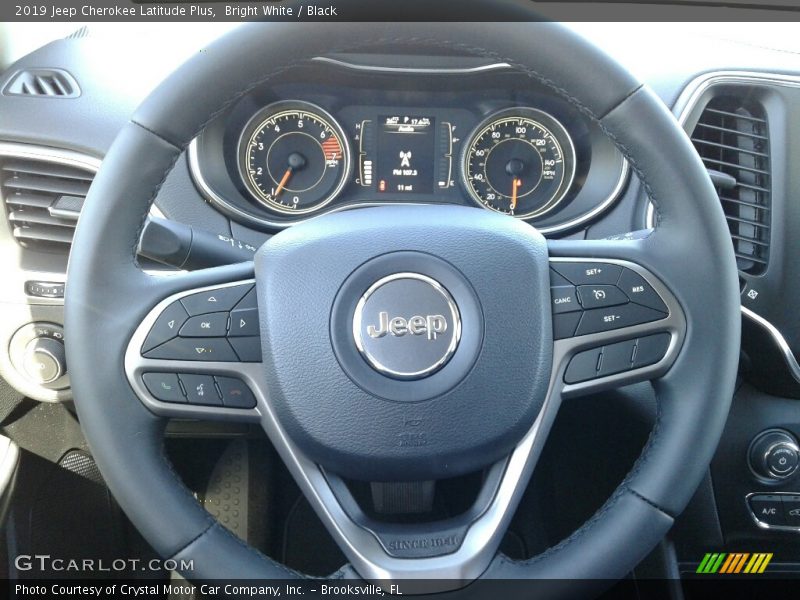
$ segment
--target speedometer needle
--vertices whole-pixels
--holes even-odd
[[[288,182],[293,172],[293,168],[289,167],[285,172],[274,193],[275,197],[279,196],[282,191]]]
[[[521,188],[522,182],[520,178],[514,178],[512,185],[512,197],[510,207],[512,211],[516,209],[517,201],[517,193],[520,186]]]

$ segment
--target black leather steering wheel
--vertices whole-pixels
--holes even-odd
[[[246,25],[228,34],[188,61],[149,96],[115,141],[93,183],[73,242],[66,295],[66,340],[78,417],[110,490],[140,532],[161,556],[195,560],[191,579],[238,579],[303,577],[242,543],[201,508],[173,471],[162,451],[167,417],[260,421],[310,502],[352,563],[332,576],[371,579],[434,578],[462,583],[479,578],[613,579],[624,577],[664,536],[706,472],[727,417],[736,374],[740,333],[738,279],[726,223],[707,174],[686,136],[660,100],[604,54],[563,27],[552,24],[415,24]],[[601,127],[625,156],[655,205],[658,227],[647,235],[612,241],[547,241],[529,225],[488,211],[450,206],[382,207],[347,211],[314,219],[277,234],[259,250],[255,262],[168,276],[147,275],[136,262],[137,242],[149,208],[175,162],[207,123],[247,92],[316,55],[384,47],[458,50],[508,63],[562,97]],[[573,535],[534,559],[514,562],[496,551],[537,460],[562,396],[651,379],[658,399],[657,422],[638,462],[606,504]],[[405,528],[371,521],[350,497],[344,478],[371,480],[426,480],[485,470],[485,486],[471,510],[459,519]],[[196,312],[212,293],[223,311],[245,301],[250,288],[260,310],[261,362],[245,362],[210,344],[208,361],[150,352],[146,336],[165,310]],[[558,285],[609,283],[624,287],[647,316],[577,331],[551,310],[550,281]],[[254,392],[256,407],[204,406],[159,400],[141,377],[149,371],[238,378]],[[587,380],[575,380],[566,370],[601,347],[608,356],[637,347],[640,361]],[[381,312],[423,320],[398,322],[395,332],[419,334],[362,337]],[[388,375],[377,363],[396,365],[443,362],[421,376]],[[423,427],[423,437],[403,427]]]

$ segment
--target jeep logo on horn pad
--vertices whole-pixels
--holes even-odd
[[[356,346],[363,357],[374,369],[390,377],[401,379],[419,379],[430,375],[444,366],[450,359],[457,348],[461,333],[461,323],[458,308],[449,292],[436,280],[418,273],[397,273],[383,278],[376,282],[363,294],[356,307],[353,319],[353,333]]]

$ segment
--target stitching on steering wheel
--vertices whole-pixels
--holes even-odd
[[[622,153],[641,182],[654,207],[657,225],[661,219],[658,200],[649,182],[630,151],[606,126],[603,119],[643,89],[643,85],[639,85],[604,115],[599,116],[566,90],[528,66],[484,48],[467,44],[427,38],[409,37],[380,38],[329,49],[330,52],[350,51],[382,44],[411,44],[420,43],[439,48],[463,50],[481,56],[504,62],[526,74],[530,78],[549,88],[568,101],[580,112],[596,123]],[[149,208],[154,202],[164,183],[188,145],[204,128],[243,96],[277,76],[307,61],[307,59],[293,61],[253,82],[227,99],[200,124],[185,143],[178,145],[132,118],[131,123],[154,136],[175,149],[174,156],[150,196],[140,224],[135,233],[132,248],[133,264],[139,268],[137,252],[140,237],[146,222]],[[611,509],[625,493],[629,492],[670,517],[670,513],[631,489],[629,483],[647,461],[659,437],[661,418],[661,404],[657,397],[657,418],[647,442],[634,467],[609,500],[585,523],[571,535],[542,553],[526,561],[512,561],[501,554],[499,559],[507,563],[531,565],[546,558],[568,546],[582,537],[594,527],[601,517]],[[206,513],[212,523],[180,551],[208,534],[216,527],[246,550],[293,576],[306,577],[263,554],[237,537]],[[174,479],[194,500],[174,470],[169,460],[162,450],[162,457]]]

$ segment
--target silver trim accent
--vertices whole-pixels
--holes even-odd
[[[781,352],[793,378],[800,383],[800,366],[795,356],[788,343],[780,332],[771,322],[744,306],[741,306],[741,313],[766,330],[778,346]]]
[[[383,586],[388,582],[407,579],[434,579],[431,583],[439,591],[460,588],[481,575],[492,560],[540,455],[547,434],[563,397],[657,377],[668,370],[678,353],[685,334],[685,319],[677,301],[665,286],[644,268],[626,260],[591,258],[552,258],[552,262],[596,262],[618,264],[636,271],[650,283],[668,306],[669,314],[662,320],[613,331],[556,341],[548,391],[539,414],[510,456],[494,497],[486,509],[469,527],[458,550],[450,554],[431,558],[403,559],[389,556],[374,535],[352,521],[337,499],[322,470],[305,456],[287,435],[270,404],[269,391],[263,384],[262,365],[258,363],[191,362],[147,359],[140,356],[140,349],[149,330],[164,308],[174,301],[199,291],[250,283],[253,279],[188,290],[172,295],[157,304],[134,333],[125,355],[125,370],[131,386],[148,408],[160,416],[185,418],[261,421],[262,426],[306,497],[357,572],[366,579]],[[250,410],[194,406],[161,402],[148,394],[140,375],[147,371],[182,372],[231,375],[239,377],[249,385],[257,399],[257,408]],[[570,386],[562,383],[569,360],[575,353],[588,347],[662,331],[669,331],[674,336],[664,359],[654,365]]]
[[[319,56],[312,59],[312,61],[324,63],[353,70],[386,73],[440,74],[465,74],[486,72],[488,71],[510,69],[511,65],[505,62],[495,63],[471,67],[436,68],[414,67],[391,67],[372,65],[362,65],[328,57]]]
[[[750,493],[745,496],[745,504],[750,515],[757,527],[764,530],[779,531],[788,531],[800,533],[800,526],[776,525],[770,525],[758,519],[755,514],[750,504],[750,499],[755,496],[800,496],[800,492],[783,492],[764,491],[760,492],[754,492]]]
[[[421,274],[409,272],[401,272],[384,277],[372,284],[364,293],[358,302],[354,314],[352,332],[356,347],[367,362],[374,368],[380,372],[399,379],[419,379],[437,371],[445,365],[453,355],[460,341],[462,324],[458,307],[447,289],[434,279]],[[448,306],[455,330],[452,335],[451,341],[442,357],[428,367],[419,371],[408,373],[396,371],[384,365],[372,356],[364,344],[362,333],[362,325],[363,311],[366,303],[372,294],[386,284],[403,279],[411,279],[420,281],[428,284],[445,299]]]
[[[791,87],[800,87],[800,76],[787,75],[775,73],[740,71],[728,70],[730,71],[714,71],[700,75],[688,83],[677,99],[673,108],[673,113],[681,126],[685,130],[686,121],[695,108],[703,94],[717,85],[753,85]],[[793,378],[800,384],[800,364],[783,336],[777,328],[767,320],[746,307],[742,306],[741,310],[742,314],[766,329],[780,349],[783,356]],[[655,227],[655,209],[652,202],[648,202],[645,218],[645,227],[650,228]]]

